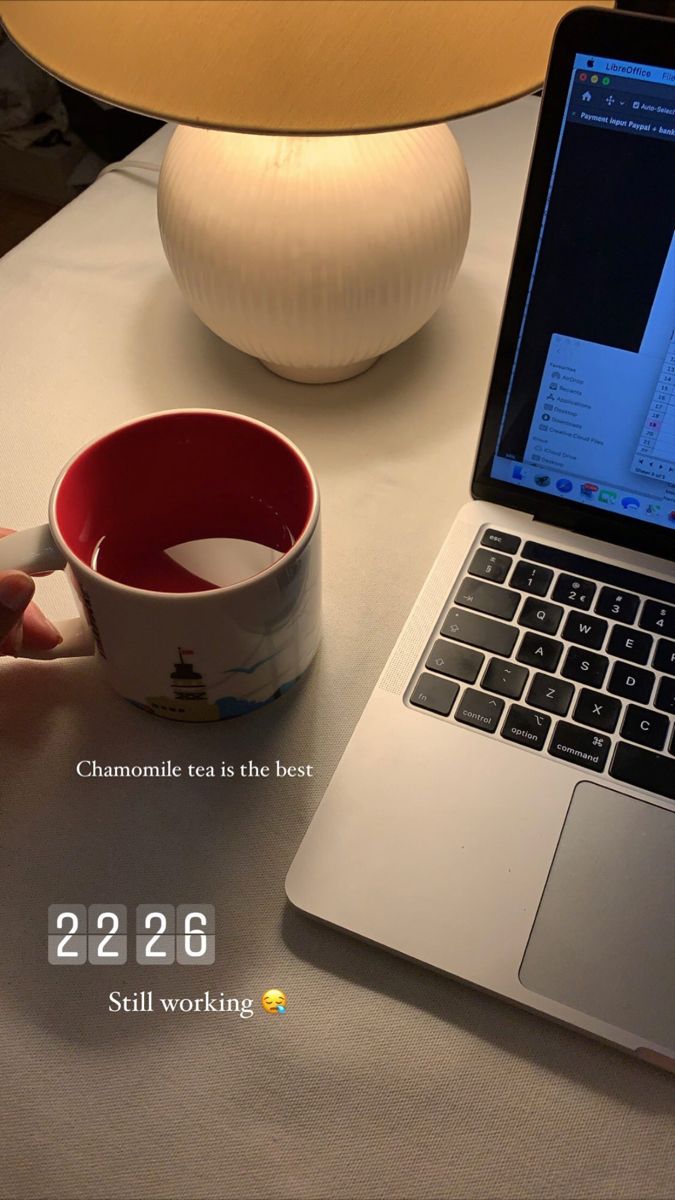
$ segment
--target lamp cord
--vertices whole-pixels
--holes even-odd
[[[127,169],[140,169],[150,171],[158,174],[160,170],[160,165],[147,161],[135,159],[126,159],[107,164],[98,174],[97,180],[101,178],[108,173],[116,171],[123,171]]]

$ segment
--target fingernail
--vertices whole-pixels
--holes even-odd
[[[52,639],[52,648],[59,644],[63,640],[63,636],[54,624],[46,617],[42,611],[33,606],[30,613],[30,623],[33,631],[38,629]]]
[[[0,581],[0,606],[15,612],[23,611],[32,598],[35,588],[33,580],[20,572],[13,572],[5,575]]]

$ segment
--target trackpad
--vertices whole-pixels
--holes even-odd
[[[520,982],[528,989],[670,1049],[675,1047],[675,812],[585,781],[576,787],[519,973]]]

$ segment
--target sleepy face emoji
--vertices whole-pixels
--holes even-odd
[[[285,1013],[286,1009],[286,996],[284,992],[276,988],[266,990],[262,997],[262,1005],[265,1011],[269,1013]]]

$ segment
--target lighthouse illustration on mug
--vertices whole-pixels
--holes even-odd
[[[260,707],[279,697],[292,686],[295,680],[291,680],[279,686],[272,694],[259,699],[255,697],[255,689],[250,696],[236,695],[223,696],[213,702],[209,700],[204,678],[186,658],[194,657],[194,651],[178,646],[178,659],[170,676],[170,687],[171,695],[148,697],[145,703],[136,702],[137,706],[162,717],[175,720],[195,722],[209,722],[243,714]],[[232,668],[225,674],[249,674],[253,676],[257,668],[267,664],[269,658],[248,668]]]

